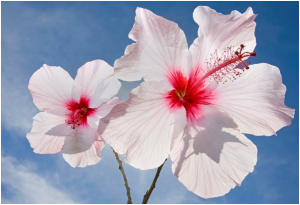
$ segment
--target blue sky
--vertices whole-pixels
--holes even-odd
[[[53,155],[39,155],[34,153],[25,136],[31,129],[32,117],[39,112],[33,103],[27,87],[30,76],[44,64],[60,66],[66,70],[75,78],[77,69],[89,60],[102,59],[112,65],[116,59],[122,56],[127,45],[131,44],[128,34],[134,23],[135,11],[136,7],[144,7],[165,18],[176,22],[185,33],[189,46],[197,36],[197,26],[192,17],[193,10],[200,5],[206,5],[223,14],[229,14],[233,9],[243,12],[250,6],[258,15],[256,19],[257,57],[252,59],[252,64],[265,62],[279,67],[287,90],[285,101],[286,105],[296,109],[295,117],[291,125],[278,131],[277,136],[265,137],[258,137],[247,135],[258,147],[258,161],[253,173],[249,174],[240,186],[232,190],[225,196],[211,199],[203,199],[187,190],[172,173],[170,159],[166,162],[150,199],[148,203],[299,203],[299,65],[299,2],[294,2],[1,2],[1,60],[1,98],[1,120],[1,197],[2,203],[126,203],[127,199],[122,177],[112,151],[108,144],[101,152],[102,160],[97,165],[74,169],[63,160],[61,153]],[[157,170],[140,171],[126,164],[124,166],[131,189],[133,203],[140,203]],[[137,86],[139,82],[123,83],[118,95],[125,101],[131,89]]]

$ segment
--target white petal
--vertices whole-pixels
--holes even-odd
[[[115,69],[102,60],[93,60],[95,61],[88,62],[78,69],[77,75],[75,79],[75,84],[80,96],[84,95],[90,98],[89,105],[90,108],[95,108],[100,106],[101,104],[117,94],[121,86],[121,84],[113,74]]]
[[[100,135],[97,132],[97,131],[91,128],[87,127],[78,127],[80,128],[76,128],[76,132],[74,136],[65,138],[65,144],[62,151],[64,159],[73,167],[84,167],[86,166],[95,164],[99,162],[101,158],[99,155],[99,153],[104,146],[104,142]]]
[[[99,140],[95,141],[91,147],[87,150],[79,153],[73,154],[69,154],[63,153],[63,158],[73,167],[85,167],[89,165],[93,165],[97,163],[101,160],[101,156],[100,158],[99,153],[103,148],[105,144],[103,140],[99,137]]]
[[[89,126],[96,130],[97,130],[99,123],[99,121],[100,119],[105,117],[111,110],[114,107],[118,104],[122,103],[122,99],[121,101],[118,97],[114,97],[114,98],[109,100],[101,105],[100,107],[96,109],[96,111],[92,116],[88,116],[87,121]]]
[[[202,106],[204,111],[202,119],[193,125],[188,125],[184,133],[183,138],[177,138],[171,151],[171,159],[173,162],[172,168],[173,172],[178,178],[187,188],[187,189],[204,198],[208,198],[221,196],[227,193],[237,185],[239,186],[248,173],[252,172],[257,160],[257,150],[255,145],[242,134],[235,130],[236,125],[226,113],[222,113],[216,109],[209,108],[209,106]]]
[[[44,65],[40,69],[36,71],[30,79],[28,87],[33,97],[33,101],[38,108],[43,111],[47,111],[57,107],[64,107],[68,100],[72,99],[71,95],[73,84],[73,80],[69,74],[64,70],[60,67],[50,66]]]
[[[210,55],[217,50],[220,55],[227,47],[233,46],[236,50],[242,44],[246,45],[244,51],[251,52],[253,51],[256,45],[256,39],[254,33],[256,24],[254,21],[256,15],[254,15],[252,9],[248,8],[245,13],[242,14],[237,11],[232,11],[230,15],[225,15],[218,13],[214,10],[208,7],[204,6],[200,6],[195,9],[193,14],[194,20],[199,26],[198,34],[199,36],[190,47],[190,50],[192,54],[193,64],[193,68],[199,67],[205,70],[206,65],[205,61],[210,59]]]
[[[97,140],[98,136],[97,132],[93,129],[87,126],[80,126],[75,129],[75,132],[73,136],[69,136],[65,138],[65,144],[63,149],[63,153],[69,154],[73,154],[82,152],[88,150],[96,140]]]
[[[45,133],[46,135],[57,136],[70,136],[74,135],[75,130],[74,129],[73,130],[69,124],[68,126],[65,122],[63,123],[58,125],[50,129],[50,130]]]
[[[145,81],[160,81],[165,79],[170,70],[175,69],[185,69],[185,60],[188,49],[186,38],[183,32],[176,23],[173,22],[156,15],[150,11],[142,8],[136,8],[136,14],[135,23],[128,37],[137,42],[128,46],[125,51],[125,55],[119,59],[115,61],[115,68],[116,76],[121,79],[127,81],[136,81],[144,77]]]
[[[291,120],[293,119],[295,110],[284,105],[284,99],[286,88],[282,83],[282,78],[279,70],[277,67],[267,64],[257,64],[255,65],[251,65],[249,70],[245,70],[241,77],[234,81],[223,84],[219,84],[215,91],[218,97],[217,106],[222,110],[227,112],[234,120],[238,126],[239,130],[243,133],[247,133],[255,135],[264,135],[269,136],[274,134],[283,127],[291,124]]]
[[[90,100],[90,108],[96,108],[104,102],[108,101],[110,98],[117,94],[121,86],[121,84],[119,80],[114,76],[112,76],[99,83],[92,96]]]
[[[55,115],[62,116],[66,116],[66,114],[68,111],[66,108],[62,107],[58,107],[50,110],[48,110],[45,112]]]
[[[115,151],[121,154],[126,154],[125,158],[125,162],[139,169],[151,169],[160,166],[169,155],[172,137],[177,138],[173,135],[175,131],[178,135],[179,131],[174,129],[178,126],[181,127],[180,123],[186,123],[186,120],[180,120],[176,115],[181,115],[181,118],[186,119],[186,114],[184,108],[174,111],[169,110],[168,106],[162,94],[149,85],[146,81],[130,93],[129,100],[113,108],[109,115],[101,120],[99,126],[98,130],[108,144],[109,143]]]
[[[65,117],[51,114],[44,112],[40,112],[34,117],[33,126],[31,132],[27,134],[27,138],[29,141],[31,146],[34,150],[35,153],[44,154],[53,154],[58,152],[61,151],[64,144],[64,137],[60,136],[54,136],[46,135],[45,133],[50,130],[54,127],[65,122]]]

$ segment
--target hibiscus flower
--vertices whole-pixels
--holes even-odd
[[[280,71],[277,67],[267,64],[248,65],[245,60],[256,55],[253,51],[256,45],[254,14],[250,7],[242,14],[237,11],[232,11],[230,15],[223,15],[207,7],[197,7],[193,14],[194,19],[199,26],[198,37],[189,48],[184,33],[177,24],[154,14],[148,10],[137,7],[135,23],[128,37],[137,42],[128,46],[125,51],[125,55],[115,62],[115,71],[118,78],[127,81],[135,81],[143,78],[144,82],[130,93],[128,101],[115,107],[108,116],[101,120],[98,129],[99,133],[103,134],[105,140],[120,154],[126,154],[125,162],[139,169],[151,169],[160,166],[170,153],[173,172],[187,189],[204,198],[222,196],[237,185],[239,186],[248,173],[253,172],[257,159],[257,147],[241,133],[270,136],[283,127],[290,124],[294,114],[294,110],[284,106],[284,97],[286,89],[282,82]]]
[[[44,154],[53,154],[62,151],[64,159],[73,167],[82,167],[95,164],[99,162],[101,158],[98,154],[104,146],[104,139],[98,134],[97,129],[99,123],[99,119],[107,115],[114,106],[121,102],[117,97],[111,99],[118,91],[121,85],[117,78],[113,75],[114,69],[105,62],[101,60],[96,60],[87,63],[79,68],[75,80],[64,70],[60,67],[44,65],[34,73],[29,82],[28,87],[32,95],[34,104],[43,112],[38,113],[34,118],[33,125],[31,132],[26,135],[35,153]]]

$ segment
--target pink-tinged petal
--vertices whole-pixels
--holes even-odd
[[[225,113],[223,113],[211,106],[203,106],[204,113],[203,118],[193,125],[188,125],[185,130],[182,137],[178,137],[174,144],[174,148],[171,150],[172,170],[175,175],[188,189],[203,198],[208,198],[222,196],[228,192],[237,185],[239,186],[247,175],[253,171],[257,160],[257,150],[255,145],[242,134],[235,129],[236,126],[232,119]]]
[[[93,95],[90,100],[90,105],[88,105],[92,108],[96,108],[104,102],[108,101],[110,98],[117,94],[121,86],[121,84],[119,80],[114,76],[111,76],[111,77],[100,83],[98,85],[93,94]]]
[[[125,162],[139,169],[151,169],[160,166],[169,155],[172,138],[176,138],[173,132],[180,133],[176,129],[177,126],[184,127],[186,123],[186,115],[185,110],[182,108],[175,111],[169,110],[163,94],[152,87],[146,82],[144,82],[130,93],[129,100],[114,107],[110,113],[104,118],[100,120],[98,131],[102,135],[106,142],[112,146],[116,152],[122,154],[126,153]],[[183,126],[179,123],[184,123]]]
[[[73,136],[75,132],[75,130],[70,127],[72,126],[67,125],[66,122],[63,122],[63,123],[56,126],[52,128],[44,134],[47,134],[45,135],[58,136]]]
[[[74,136],[66,137],[65,138],[65,144],[62,151],[64,159],[73,167],[85,167],[89,165],[93,165],[99,162],[101,158],[99,155],[100,150],[101,151],[105,144],[103,140],[96,130],[93,129],[88,127],[82,128],[81,127],[76,129],[76,132]]]
[[[261,136],[262,135],[270,136],[283,127],[291,124],[291,120],[293,119],[295,110],[285,106],[284,99],[286,88],[282,83],[282,78],[279,70],[277,67],[267,64],[257,64],[255,65],[251,65],[249,70],[245,70],[241,77],[234,81],[223,84],[219,84],[215,91],[218,96],[217,106],[222,110],[227,112],[234,120],[237,125],[240,132]]]
[[[92,115],[87,117],[87,122],[90,127],[96,130],[98,129],[99,121],[100,119],[105,117],[112,109],[114,107],[118,104],[122,103],[122,99],[121,101],[118,97],[113,97],[115,98],[111,99],[104,103],[98,108],[96,110]]]
[[[43,111],[48,111],[57,107],[64,107],[68,100],[72,99],[71,95],[73,87],[73,80],[69,74],[64,70],[60,67],[50,66],[44,64],[41,68],[34,73],[29,82],[28,87],[33,97],[33,101],[38,108]]]
[[[44,112],[40,112],[34,117],[33,126],[31,132],[27,134],[27,139],[28,139],[31,146],[34,150],[35,153],[44,154],[53,154],[58,152],[61,151],[64,144],[64,137],[60,136],[54,136],[46,135],[45,133],[52,129],[54,127],[63,123],[64,123],[65,117],[55,115]]]
[[[66,116],[67,110],[66,108],[62,107],[58,107],[50,110],[48,110],[45,112],[55,115],[62,116]]]
[[[79,93],[77,88],[76,87],[76,81],[74,79],[72,90],[72,95],[71,93],[72,97],[72,98],[75,102],[79,102],[80,101],[80,97],[81,97]]]
[[[128,37],[136,42],[136,43],[130,45],[126,48],[124,56],[117,60],[116,60],[114,65],[116,76],[121,79],[127,81],[136,81],[144,77],[145,81],[158,81],[165,80],[169,70],[174,69],[185,69],[186,55],[188,48],[186,38],[184,32],[179,28],[177,24],[173,22],[156,15],[150,11],[142,8],[136,8],[136,14],[135,23]]]
[[[65,138],[65,144],[63,149],[63,153],[70,154],[74,154],[83,152],[90,149],[93,144],[98,138],[98,133],[93,129],[88,126],[80,126],[75,129],[75,132],[73,136],[69,136]]]
[[[99,157],[99,152],[101,151],[105,144],[104,141],[100,140],[96,140],[90,149],[80,153],[74,154],[67,154],[63,153],[63,157],[71,166],[75,168],[78,167],[85,167],[91,165],[97,164],[101,159],[100,155]]]
[[[101,104],[117,94],[121,86],[121,84],[114,75],[114,68],[109,65],[103,60],[93,60],[95,61],[88,62],[78,69],[77,75],[75,79],[75,84],[79,94],[79,96],[85,96],[89,98],[89,108],[98,108]]]
[[[222,59],[222,52],[224,52],[226,48],[233,47],[233,52],[238,48],[239,48],[241,44],[245,45],[244,52],[253,52],[256,45],[256,39],[254,34],[256,23],[254,22],[255,16],[251,8],[249,8],[242,14],[237,11],[232,11],[229,15],[225,15],[218,13],[214,10],[208,7],[204,6],[200,6],[195,9],[193,14],[194,20],[199,26],[198,33],[199,37],[193,43],[190,48],[193,60],[192,65],[193,69],[199,67],[206,71],[206,62],[217,49],[218,57]]]

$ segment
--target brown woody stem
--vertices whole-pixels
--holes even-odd
[[[127,195],[128,199],[127,204],[132,204],[131,196],[130,193],[130,189],[128,185],[127,179],[122,165],[122,161],[120,160],[118,154],[114,151],[113,147],[112,149],[115,155],[116,159],[117,160],[119,165],[119,169],[121,172],[124,180],[124,184],[127,191]]]
[[[150,188],[149,188],[144,196],[142,204],[147,204],[149,198],[152,192],[155,187],[156,182],[158,178],[162,168],[164,164],[167,160],[168,159],[165,159],[164,163],[158,168],[155,176],[152,183]]]

